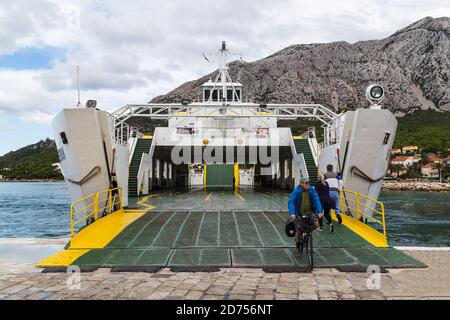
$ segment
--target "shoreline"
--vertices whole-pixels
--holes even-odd
[[[0,179],[0,183],[3,182],[23,182],[27,183],[34,182],[64,182],[64,180],[52,179],[2,179],[1,181]]]
[[[410,191],[431,192],[450,192],[450,183],[429,182],[417,181],[395,181],[389,180],[383,182],[382,190],[395,191]]]
[[[389,191],[407,191],[430,192],[450,192],[450,183],[445,183],[422,181],[405,181],[385,180],[382,187],[382,190]],[[44,183],[63,183],[65,180],[51,179],[2,179],[0,182],[11,183],[17,182],[24,183],[31,183],[35,182]]]

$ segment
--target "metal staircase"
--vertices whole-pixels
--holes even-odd
[[[310,147],[308,140],[309,139],[294,139],[294,142],[297,154],[303,153],[305,161],[307,168],[311,185],[315,184],[317,182],[318,176],[318,169],[315,163]]]
[[[137,139],[136,146],[134,150],[133,156],[130,163],[129,170],[128,192],[130,196],[139,196],[138,191],[139,192],[137,184],[139,178],[137,177],[139,170],[143,153],[149,153],[152,142],[152,139],[148,138],[143,139]]]

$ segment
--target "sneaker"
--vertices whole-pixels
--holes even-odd
[[[317,229],[317,231],[322,232],[323,230],[323,228],[321,227]]]
[[[330,224],[330,232],[333,233],[334,232],[334,228],[333,224]]]
[[[339,215],[337,216],[339,224],[342,224],[342,217]]]

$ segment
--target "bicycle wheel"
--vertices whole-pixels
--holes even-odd
[[[313,241],[312,236],[313,235],[310,234],[306,235],[305,240],[306,251],[308,260],[308,268],[310,272],[311,270],[312,272],[314,263],[313,256]]]

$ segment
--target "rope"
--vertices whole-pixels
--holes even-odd
[[[372,183],[378,182],[384,178],[385,174],[384,174],[380,177],[378,179],[374,179],[370,177],[360,169],[358,167],[354,166],[352,166],[351,171],[351,173],[357,175],[357,176],[366,180]]]
[[[91,179],[99,173],[100,173],[101,169],[100,166],[95,166],[85,177],[78,181],[67,178],[67,181],[74,184],[82,186],[80,185],[82,185]]]

